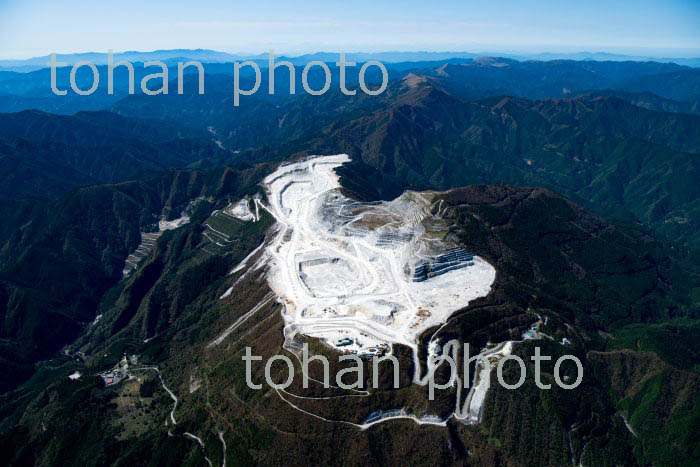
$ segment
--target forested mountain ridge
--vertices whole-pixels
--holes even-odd
[[[566,195],[603,215],[646,222],[673,240],[699,246],[696,229],[700,221],[697,203],[700,195],[692,181],[699,172],[697,153],[700,148],[700,116],[657,112],[641,108],[616,98],[598,96],[536,101],[510,97],[500,97],[465,103],[441,89],[432,80],[408,77],[403,84],[405,91],[380,110],[343,124],[327,129],[324,136],[314,141],[316,151],[323,152],[336,148],[355,156],[354,163],[362,163],[371,168],[382,181],[378,186],[395,187],[387,196],[395,196],[403,189],[449,188],[471,183],[504,182],[532,186],[545,186]]]
[[[700,418],[700,400],[694,394],[700,369],[700,280],[697,272],[700,223],[700,122],[696,70],[672,64],[645,63],[523,62],[487,59],[392,64],[390,85],[380,96],[296,95],[252,96],[233,108],[229,74],[206,75],[208,92],[200,97],[189,75],[184,96],[130,96],[97,111],[58,116],[35,110],[0,115],[0,161],[2,168],[0,247],[0,370],[6,376],[0,389],[0,447],[11,465],[74,463],[179,465],[222,464],[327,463],[340,458],[349,464],[390,463],[460,465],[695,465],[700,458],[693,434]],[[346,397],[331,389],[291,387],[299,397],[247,389],[241,355],[246,345],[265,358],[283,351],[285,319],[266,280],[269,268],[260,245],[279,232],[260,182],[279,165],[310,155],[348,153],[352,159],[337,170],[344,194],[361,201],[391,200],[406,190],[428,190],[434,213],[450,226],[446,238],[493,265],[497,275],[490,293],[455,312],[444,326],[421,335],[422,356],[434,331],[440,346],[452,338],[480,349],[492,342],[519,341],[536,321],[545,337],[513,345],[529,366],[535,344],[552,356],[577,355],[584,364],[584,383],[576,390],[541,391],[529,380],[518,392],[495,388],[486,398],[483,423],[468,426],[451,419],[442,426],[418,425],[409,420],[388,420],[364,430],[336,420],[362,424],[378,411],[405,409],[416,416],[447,417],[454,409],[454,387],[433,402],[411,379],[414,362],[407,346],[393,346],[402,366],[401,387]],[[190,222],[159,234],[133,269],[124,273],[125,261],[163,223],[186,215]],[[96,375],[120,364],[129,361],[136,377],[108,386]],[[221,215],[243,198],[253,220]],[[315,352],[335,359],[338,355],[318,339],[303,338]],[[2,75],[0,83],[9,90],[16,76]],[[545,365],[544,378],[553,381],[553,365]],[[518,379],[507,365],[507,379]],[[261,364],[254,378],[263,381]]]

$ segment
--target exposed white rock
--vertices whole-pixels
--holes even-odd
[[[230,296],[233,291],[233,286],[230,286],[220,297],[220,299],[223,299],[229,296]]]
[[[476,298],[487,295],[495,278],[495,268],[479,257],[457,262],[453,269],[420,282],[415,279],[420,264],[432,261],[456,246],[445,242],[426,230],[425,222],[432,219],[430,199],[421,193],[409,192],[390,202],[360,203],[343,196],[334,169],[350,159],[346,154],[311,158],[300,162],[282,166],[263,181],[271,204],[269,210],[280,224],[278,235],[267,245],[267,254],[271,257],[270,285],[285,306],[284,317],[288,327],[305,335],[324,339],[330,345],[369,354],[393,343],[416,347],[418,336],[426,329],[445,322],[450,315]]]
[[[181,226],[185,225],[190,222],[190,217],[185,215],[180,216],[182,217],[169,221],[161,219],[159,222],[159,231],[173,230]]]
[[[244,221],[251,221],[256,219],[255,215],[254,215],[250,209],[250,199],[246,197],[242,199],[236,203],[231,205],[224,210],[225,213]]]

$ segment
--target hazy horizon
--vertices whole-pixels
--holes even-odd
[[[276,49],[272,49],[276,56],[296,57],[317,54],[336,54],[340,53],[355,54],[405,54],[442,54],[451,55],[468,54],[486,56],[519,56],[526,57],[544,55],[604,55],[666,59],[700,59],[700,49],[685,49],[669,50],[665,53],[656,49],[647,49],[617,50],[613,49],[591,50],[582,49],[562,50],[544,48],[530,51],[514,49],[504,49],[484,50],[478,49],[452,50],[434,49],[410,49],[346,50],[316,50],[284,52]],[[185,51],[197,51],[197,50],[228,54],[238,56],[266,56],[271,49],[250,51],[230,50],[222,50],[192,47],[173,47],[145,50],[113,50],[114,55],[136,53],[145,54],[180,50]],[[74,51],[54,51],[41,55],[14,57],[16,56],[0,56],[0,61],[26,61],[43,58],[55,53],[59,55],[69,55],[108,54],[107,50],[86,49]]]
[[[360,0],[351,6],[313,0],[297,6],[275,1],[253,6],[239,2],[218,3],[212,0],[203,0],[198,3],[153,1],[147,4],[128,0],[116,6],[82,1],[66,2],[41,0],[25,4],[14,0],[0,0],[0,58],[18,60],[56,53],[80,53],[113,50],[207,49],[247,55],[267,52],[271,48],[280,54],[299,55],[322,50],[373,53],[381,51],[467,51],[512,54],[599,52],[666,58],[700,57],[700,2],[689,0],[672,0],[665,2],[641,1],[632,7],[628,1],[618,0],[565,4],[551,0],[538,0],[527,5],[514,0],[480,4],[449,0],[434,6],[412,0],[382,3]]]

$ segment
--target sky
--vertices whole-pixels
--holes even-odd
[[[627,1],[621,0],[506,0],[474,1],[356,0],[351,2],[330,0],[276,1],[236,1],[122,0],[118,2],[71,0],[0,0],[0,58],[26,58],[56,53],[122,51],[185,48],[203,48],[235,53],[262,53],[272,48],[278,53],[297,54],[320,51],[344,52],[419,51],[515,52],[519,53],[597,51],[665,57],[700,57],[700,0]]]

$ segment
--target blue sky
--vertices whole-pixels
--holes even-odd
[[[271,48],[280,53],[302,53],[316,51],[369,51],[392,50],[539,52],[607,51],[621,53],[683,57],[700,55],[700,0],[631,1],[605,0],[552,1],[548,0],[468,1],[375,1],[357,0],[352,2],[327,0],[281,1],[165,1],[157,0],[112,2],[72,0],[32,1],[0,0],[0,58],[24,58],[58,52],[148,50],[178,48],[207,48],[236,53],[264,52]]]

